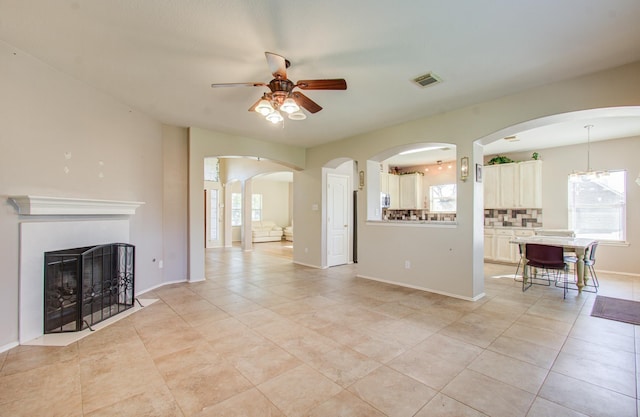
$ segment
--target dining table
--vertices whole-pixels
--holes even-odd
[[[561,247],[567,252],[575,252],[577,260],[576,265],[577,287],[580,294],[583,287],[587,284],[588,274],[586,274],[584,260],[588,249],[598,241],[588,238],[579,238],[568,236],[541,236],[537,235],[526,237],[516,237],[510,240],[510,243],[519,245],[521,253],[526,265],[526,244],[536,244]],[[526,266],[523,269],[523,279],[526,284],[529,277]]]

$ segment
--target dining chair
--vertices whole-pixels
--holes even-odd
[[[518,244],[519,255],[519,259],[516,270],[514,274],[514,281],[518,282],[522,282],[523,281],[523,277],[518,275],[518,273],[521,267],[522,267],[524,272],[524,266],[523,264],[525,259],[523,255],[522,246],[523,245]]]
[[[523,268],[528,268],[529,274],[528,286],[524,279],[522,287],[524,292],[533,285],[541,285],[550,286],[551,282],[550,276],[553,272],[555,283],[567,274],[568,268],[564,258],[564,252],[563,247],[538,244],[525,244],[525,256],[527,261]],[[538,278],[538,272],[542,272],[541,276],[546,278]],[[546,280],[546,283],[538,282]],[[566,298],[566,289],[564,295]]]
[[[589,273],[591,279],[585,281],[585,285],[582,290],[588,292],[598,292],[599,286],[599,282],[594,267],[596,259],[596,251],[598,246],[598,242],[594,242],[587,250],[584,261],[584,265]],[[564,261],[568,264],[573,265],[574,273],[574,280],[577,281],[577,270],[576,266],[578,260],[577,256],[565,256]],[[576,288],[570,288],[568,289],[578,289]]]

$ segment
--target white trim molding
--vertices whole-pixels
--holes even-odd
[[[56,197],[47,197],[39,196],[23,195],[21,196],[9,196],[9,198],[15,205],[20,215],[134,215],[136,209],[146,203],[142,202],[88,199]]]

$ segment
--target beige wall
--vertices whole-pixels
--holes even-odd
[[[599,270],[620,272],[640,275],[640,259],[637,255],[640,241],[640,187],[634,182],[640,171],[640,136],[622,139],[596,142],[591,143],[590,158],[592,168],[600,170],[627,170],[627,245],[605,244],[599,246],[597,264]],[[568,212],[567,177],[571,172],[587,170],[587,144],[577,145],[538,150],[543,163],[543,225],[547,228],[568,228]],[[504,154],[515,161],[530,160],[532,152],[510,153]],[[491,159],[488,155],[485,160]]]
[[[294,261],[302,264],[325,267],[326,242],[323,233],[323,168],[337,161],[353,159],[368,178],[368,163],[393,148],[406,148],[408,144],[440,142],[456,145],[456,161],[462,156],[469,156],[471,168],[482,161],[482,144],[525,130],[572,117],[572,112],[608,107],[640,105],[640,62],[630,65],[526,91],[431,117],[424,118],[305,150],[303,170],[294,173],[293,207],[296,238]],[[366,214],[367,188],[359,193],[359,252],[358,275],[471,299],[483,296],[483,247],[482,184],[474,181],[458,182],[458,221],[456,226],[447,228],[437,227],[410,228],[370,224],[364,221]],[[290,160],[292,149],[271,149],[267,143],[257,142],[218,133],[192,129],[190,140],[190,172],[201,172],[201,156],[228,154],[259,156],[278,161]],[[204,256],[190,249],[190,265],[200,265]],[[198,213],[191,213],[190,231],[199,230]],[[412,261],[412,268],[408,270],[403,267],[406,260]],[[192,204],[200,195],[191,192],[190,200]],[[191,278],[203,279],[203,274]]]
[[[158,261],[163,259],[163,179],[163,130],[160,123],[57,71],[19,50],[0,42],[0,173],[0,263],[2,270],[0,283],[0,350],[17,342],[18,310],[18,243],[20,222],[50,220],[41,218],[31,219],[20,218],[15,209],[7,200],[8,195],[36,195],[138,201],[145,202],[130,219],[131,243],[136,244],[136,293],[161,284],[165,279]]]
[[[471,165],[482,160],[482,148],[473,141],[486,142],[550,122],[568,112],[607,107],[640,105],[640,63],[538,88],[480,104],[323,145],[307,150],[192,128],[187,139],[185,130],[166,126],[61,73],[6,44],[0,42],[0,194],[5,201],[0,212],[0,255],[3,272],[0,282],[0,349],[17,341],[18,225],[21,220],[6,199],[8,195],[27,194],[142,201],[146,202],[131,219],[131,241],[137,246],[137,292],[185,278],[196,280],[204,278],[202,157],[225,155],[258,156],[301,170],[294,173],[293,208],[296,231],[294,261],[322,267],[325,250],[322,233],[322,208],[323,169],[330,161],[354,159],[360,170],[367,170],[367,161],[393,147],[420,142],[445,142],[457,145],[457,158],[470,155]],[[482,183],[458,181],[458,226],[451,228],[415,228],[383,227],[365,222],[367,189],[359,193],[359,275],[473,299],[483,294],[482,259]],[[630,160],[639,153],[618,145],[608,158],[615,160]],[[548,225],[561,224],[560,209],[548,208]],[[541,152],[547,166],[555,166],[553,153]],[[637,231],[636,211],[629,211],[630,227]],[[638,189],[632,187],[629,197],[637,208]],[[559,191],[550,191],[550,201],[562,201]],[[636,250],[637,238],[630,235],[629,253]],[[412,270],[403,269],[404,260],[412,260]],[[637,272],[637,263],[621,266]],[[551,175],[557,170],[549,168],[544,175]],[[612,253],[605,248],[601,259]],[[164,269],[159,268],[159,260],[164,260]],[[189,205],[185,204],[187,185]]]
[[[432,117],[425,118],[308,149],[306,170],[296,175],[294,183],[296,238],[294,257],[297,262],[312,265],[322,265],[323,248],[318,244],[322,231],[319,215],[308,208],[321,201],[321,169],[329,161],[344,157],[356,160],[360,169],[368,167],[366,162],[392,148],[419,142],[447,142],[457,146],[457,157],[470,156],[470,166],[482,162],[482,149],[473,142],[487,143],[517,132],[571,117],[568,113],[604,107],[635,106],[640,105],[640,62],[630,65],[526,91]],[[471,181],[462,182],[458,180],[458,225],[452,228],[412,228],[380,225],[363,222],[359,223],[359,275],[467,298],[477,298],[483,294],[482,259],[482,184]],[[366,219],[366,189],[359,196],[359,219]],[[405,259],[413,262],[410,271],[404,268]],[[307,253],[301,248],[309,248]]]
[[[256,179],[252,181],[252,190],[253,194],[262,194],[263,198],[263,211],[262,220],[274,221],[278,226],[284,227],[288,225],[290,221],[289,204],[289,182],[264,180]]]
[[[165,125],[162,130],[163,138],[163,243],[164,262],[163,282],[183,281],[187,280],[188,270],[187,256],[188,250],[188,129]]]
[[[290,208],[291,208],[290,199],[291,183],[285,182],[256,179],[252,181],[252,194],[263,194],[263,220],[268,220],[273,221],[279,226],[284,227],[290,224],[291,215]],[[237,181],[227,187],[227,190],[233,193],[241,193],[241,184]],[[241,231],[239,226],[234,226],[232,236],[235,243],[241,241]]]

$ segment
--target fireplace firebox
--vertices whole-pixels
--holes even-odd
[[[132,307],[134,303],[135,246],[123,243],[110,244],[45,252],[44,334],[81,331]]]

